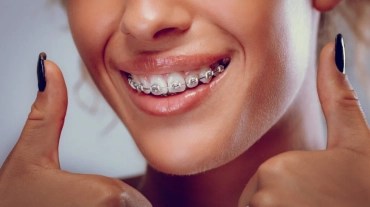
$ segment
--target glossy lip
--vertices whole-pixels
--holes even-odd
[[[127,73],[138,75],[158,75],[170,73],[174,72],[189,71],[195,70],[199,69],[204,66],[209,66],[224,58],[229,58],[230,56],[224,54],[216,55],[205,54],[203,55],[183,55],[166,57],[152,56],[142,56],[132,60],[127,61],[119,62],[114,67]]]
[[[198,106],[203,102],[207,100],[210,95],[215,92],[214,87],[218,85],[221,81],[227,74],[229,70],[226,70],[218,76],[213,78],[211,82],[207,84],[202,84],[192,89],[188,89],[181,93],[171,96],[162,97],[149,95],[137,91],[131,88],[131,87],[128,83],[126,75],[123,72],[122,74],[129,97],[133,101],[134,105],[142,111],[150,115],[163,117],[170,116],[178,115],[186,112]]]

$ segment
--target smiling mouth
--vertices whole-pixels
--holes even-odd
[[[209,66],[205,66],[200,68],[196,70],[180,72],[176,72],[167,74],[157,75],[138,75],[127,73],[125,74],[127,78],[129,84],[132,88],[140,93],[143,93],[149,95],[160,96],[164,97],[169,95],[173,95],[181,93],[189,89],[195,88],[202,84],[206,84],[210,83],[213,78],[218,76],[226,70],[230,63],[230,58],[224,58],[214,63]]]

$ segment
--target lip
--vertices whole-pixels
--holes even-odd
[[[202,84],[192,89],[188,89],[181,93],[172,96],[160,97],[145,94],[132,89],[127,80],[127,73],[138,75],[154,75],[167,74],[173,72],[190,71],[199,69],[204,66],[210,66],[222,59],[227,58],[231,58],[230,54],[225,53],[213,55],[209,54],[197,55],[185,55],[162,57],[164,56],[154,56],[142,55],[134,59],[127,61],[116,62],[115,66],[120,72],[126,87],[125,88],[129,97],[137,108],[147,114],[155,116],[173,116],[185,113],[195,108],[208,99],[211,95],[215,93],[215,88],[227,74],[228,70],[213,78],[211,82],[207,84]]]
[[[162,97],[147,95],[141,92],[137,92],[136,90],[132,89],[128,83],[126,75],[123,72],[122,75],[123,81],[125,82],[126,90],[128,90],[128,95],[133,102],[136,107],[145,113],[151,115],[155,116],[164,117],[173,116],[185,113],[195,108],[200,105],[204,102],[216,91],[215,87],[219,86],[221,81],[227,74],[229,70],[226,70],[218,76],[212,79],[211,83],[199,85],[195,88],[187,90],[183,92],[172,96]]]
[[[132,60],[119,62],[117,64],[115,67],[124,72],[137,75],[159,75],[174,72],[189,71],[198,69],[203,66],[209,66],[218,61],[219,60],[229,57],[228,55],[224,54],[215,55],[207,54],[201,55],[184,55],[164,57],[156,56],[149,56],[143,55]]]

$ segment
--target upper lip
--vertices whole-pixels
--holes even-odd
[[[131,74],[141,75],[144,74],[164,74],[174,72],[189,71],[201,68],[203,66],[209,66],[224,58],[230,57],[226,54],[198,54],[196,55],[183,55],[162,57],[160,56],[143,56],[133,59],[121,62],[116,65],[118,69]]]

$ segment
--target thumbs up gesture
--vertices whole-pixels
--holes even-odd
[[[58,154],[58,147],[60,135],[62,129],[67,108],[67,91],[63,76],[59,69],[54,63],[45,60],[46,56],[43,52],[39,58],[37,70],[39,85],[39,91],[20,137],[17,143],[0,170],[0,206],[9,207],[63,207],[67,206],[80,207],[116,207],[151,206],[144,196],[134,189],[120,180],[96,175],[91,175],[73,174],[60,169]]]
[[[344,73],[344,49],[342,36],[338,34],[336,42],[327,44],[323,49],[320,56],[317,81],[318,93],[327,124],[328,138],[327,150],[318,151],[295,151],[283,153],[268,160],[260,166],[245,188],[239,200],[239,207],[265,207],[276,206],[293,207],[302,206],[313,207],[322,206],[329,207],[354,206],[363,207],[370,206],[370,131],[356,95]]]

